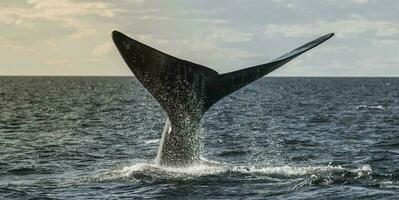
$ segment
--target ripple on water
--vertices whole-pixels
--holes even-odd
[[[203,119],[204,156],[212,160],[224,161],[219,163],[209,161],[187,168],[175,168],[159,167],[148,161],[155,157],[163,128],[165,116],[160,106],[135,78],[129,77],[122,78],[98,77],[0,77],[0,199],[116,199],[120,198],[179,199],[327,199],[368,199],[399,198],[399,153],[398,149],[399,111],[399,79],[375,78],[263,78],[215,104]]]

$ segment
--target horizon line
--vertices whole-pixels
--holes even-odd
[[[262,77],[279,78],[399,78],[399,75],[395,76],[349,76],[351,75],[345,76],[336,76],[316,75],[305,75],[303,76],[299,75],[295,76],[289,75],[269,75]],[[0,77],[136,77],[133,75],[51,75],[47,74],[41,75],[4,75],[0,74]]]

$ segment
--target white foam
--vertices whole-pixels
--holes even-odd
[[[314,174],[327,173],[343,172],[347,170],[345,169],[340,166],[333,166],[327,165],[329,166],[306,166],[302,167],[296,166],[284,166],[262,167],[251,167],[249,168],[249,172],[254,173],[259,173],[265,175],[267,175],[273,177],[288,177],[286,178],[292,177],[310,175]]]
[[[357,178],[367,177],[368,176],[372,174],[372,170],[370,166],[371,165],[366,164],[368,165],[364,165],[360,168],[353,170],[350,171],[354,173],[357,174]]]
[[[149,177],[159,179],[189,179],[204,176],[224,174],[248,174],[256,176],[266,176],[272,178],[294,178],[312,175],[350,172],[362,176],[371,173],[371,168],[362,166],[362,168],[354,170],[348,170],[340,166],[333,166],[329,165],[323,166],[291,166],[287,165],[283,166],[257,166],[231,165],[222,163],[206,161],[206,162],[201,163],[187,167],[166,167],[157,165],[153,163],[139,163],[124,167],[121,169],[115,170],[102,175],[98,178],[101,180],[129,179],[134,179],[138,177]]]
[[[161,140],[157,139],[151,139],[153,140],[149,140],[145,141],[145,144],[150,144],[157,143]]]
[[[360,105],[355,108],[361,110],[364,109],[376,109],[383,110],[386,108],[380,105],[370,106],[364,105]]]

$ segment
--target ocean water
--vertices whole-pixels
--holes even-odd
[[[156,154],[165,119],[165,115],[157,102],[134,77],[0,77],[0,199],[217,199],[399,199],[399,78],[264,78],[223,99],[208,111],[203,120],[202,134],[203,146],[202,151],[203,159],[212,164],[201,164],[186,168],[167,168],[156,166],[152,162]]]

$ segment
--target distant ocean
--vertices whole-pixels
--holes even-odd
[[[225,98],[208,111],[203,121],[203,158],[216,164],[211,166],[199,165],[188,168],[161,168],[151,163],[156,154],[165,119],[165,115],[160,106],[134,77],[0,77],[0,199],[130,199],[134,198],[169,199],[399,199],[399,78],[288,78],[266,77]]]

